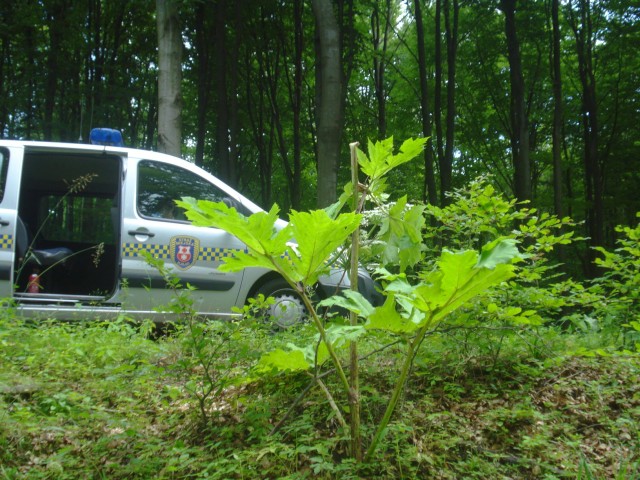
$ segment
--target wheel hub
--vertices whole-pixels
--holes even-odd
[[[283,296],[274,297],[275,303],[269,308],[269,313],[273,320],[273,322],[281,328],[287,328],[302,321],[306,315],[306,310],[301,300],[291,295],[281,295]]]

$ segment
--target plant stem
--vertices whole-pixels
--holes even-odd
[[[407,378],[413,364],[416,350],[430,327],[432,322],[433,314],[431,314],[429,318],[420,329],[415,337],[409,343],[403,366],[386,409],[383,417],[377,428],[376,432],[365,456],[365,462],[369,462],[374,454],[377,447],[385,432],[387,426],[396,407]]]
[[[341,426],[345,429],[347,428],[347,424],[344,418],[341,413],[339,408],[330,392],[324,383],[318,376],[314,377],[317,384],[325,395],[332,409],[335,413],[337,419]]]
[[[350,385],[341,363],[330,340],[327,335],[324,327],[310,299],[306,293],[302,292],[301,294],[301,298],[311,316],[313,322],[319,334],[321,339],[325,344],[327,348],[327,351],[337,372],[346,394],[350,396]]]
[[[358,347],[357,340],[350,340],[350,378],[351,388],[349,393],[350,409],[351,445],[351,451],[353,458],[357,461],[362,461],[362,442],[360,430],[360,405],[359,378]],[[359,225],[352,234],[350,272],[350,286],[352,291],[358,291],[358,285],[359,244],[360,240],[359,235],[360,231]],[[353,195],[354,209],[358,208],[359,201],[358,182],[358,164],[356,150],[359,143],[355,142],[350,144],[351,158],[351,178],[353,186]],[[358,321],[357,313],[350,311],[350,322],[351,326],[356,326]]]

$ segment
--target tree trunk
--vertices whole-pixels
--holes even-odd
[[[178,15],[177,2],[173,0],[156,0],[157,16],[159,68],[158,81],[158,151],[177,156],[181,155],[182,106],[181,77],[182,44],[180,24]]]
[[[603,181],[598,152],[598,140],[599,132],[596,90],[596,82],[593,63],[593,46],[595,42],[595,37],[592,30],[590,2],[586,0],[579,0],[578,7],[579,20],[575,18],[572,3],[568,3],[568,17],[575,37],[578,60],[579,74],[582,87],[582,114],[584,153],[586,220],[591,246],[601,246],[603,242]],[[596,275],[594,263],[595,253],[594,249],[589,249],[589,255],[587,269],[587,275],[592,276]]]
[[[195,162],[197,166],[204,166],[204,150],[206,140],[207,122],[207,114],[209,101],[210,83],[210,73],[211,69],[210,65],[209,42],[207,31],[208,27],[206,22],[209,4],[203,2],[197,4],[195,8],[195,44],[197,76],[197,103],[196,126],[196,139]]]
[[[343,89],[341,63],[340,32],[331,0],[311,0],[316,24],[316,74],[317,78],[316,89],[317,156],[318,185],[317,190],[317,205],[322,208],[335,202],[337,195],[337,178],[343,123],[342,103]]]
[[[56,97],[58,86],[58,82],[60,75],[61,62],[58,61],[58,56],[62,50],[61,45],[63,41],[64,16],[67,8],[60,2],[54,2],[47,16],[47,30],[49,34],[49,48],[47,58],[47,71],[45,88],[44,109],[44,123],[43,128],[44,140],[54,140],[53,124],[54,110],[56,103]]]
[[[423,185],[423,201],[427,201],[431,204],[437,204],[437,195],[434,168],[434,163],[432,143],[431,139],[432,133],[431,111],[429,101],[429,94],[427,77],[426,53],[422,9],[422,0],[415,0],[415,16],[417,36],[418,65],[420,84],[420,97],[422,132],[424,137],[429,139],[425,147],[424,154],[425,178]]]
[[[371,15],[372,42],[373,52],[373,70],[374,88],[377,106],[378,134],[380,139],[386,138],[386,105],[385,74],[386,54],[388,42],[388,37],[390,26],[389,22],[390,10],[390,0],[386,0],[384,17],[382,21],[378,1],[374,2],[373,11]],[[384,22],[384,27],[381,23]]]
[[[443,0],[435,0],[435,36],[434,40],[435,50],[435,56],[434,61],[435,65],[434,108],[434,119],[435,127],[436,147],[438,166],[444,161],[444,143],[442,121],[442,81],[443,77],[442,64],[442,27],[441,23],[442,11],[442,4]]]
[[[303,75],[303,66],[302,62],[304,42],[303,41],[303,0],[294,0],[294,72],[293,95],[293,175],[291,186],[291,204],[293,209],[300,210],[302,200],[301,177],[302,173],[301,156],[302,151],[301,142],[301,122]]]
[[[215,110],[216,118],[216,149],[218,165],[217,173],[220,178],[226,181],[230,181],[231,177],[231,169],[229,151],[229,117],[227,89],[226,38],[226,21],[225,2],[218,0],[214,5],[215,28],[214,29],[214,69],[215,67],[214,77],[216,97],[216,106]]]
[[[446,194],[452,189],[452,177],[456,110],[455,102],[456,76],[456,67],[458,40],[458,29],[459,7],[458,0],[453,0],[453,17],[451,17],[449,0],[445,0],[445,6],[444,10],[445,20],[445,29],[447,52],[447,101],[445,153],[440,164],[441,196],[441,201],[442,205],[448,204],[449,200]]]
[[[229,84],[230,94],[230,99],[228,103],[229,141],[229,184],[236,188],[238,184],[239,156],[240,158],[239,147],[240,126],[238,101],[239,95],[238,67],[240,52],[240,45],[238,39],[243,33],[243,15],[245,4],[244,0],[236,0],[233,4],[233,23],[236,34],[236,40],[230,50]]]
[[[254,78],[250,77],[245,83],[245,97],[247,101],[245,106],[254,143],[257,150],[257,158],[259,173],[261,200],[263,206],[269,207],[272,202],[272,151],[270,143],[273,135],[273,128],[272,123],[266,120],[266,112],[271,111],[267,106],[269,93],[265,91],[265,79],[267,75],[264,63],[264,53],[259,50],[253,53],[246,49],[244,57],[245,70],[249,76],[255,62],[257,69]]]
[[[563,137],[562,134],[563,112],[562,83],[561,72],[560,49],[559,8],[559,0],[551,0],[552,32],[552,69],[553,91],[554,105],[552,137],[553,177],[554,207],[555,214],[560,217],[563,217],[562,175],[562,166],[561,157]]]
[[[528,121],[525,103],[525,89],[521,62],[520,47],[516,31],[515,14],[516,0],[501,0],[501,7],[505,16],[505,30],[510,71],[511,96],[510,100],[511,120],[511,143],[514,172],[515,197],[520,201],[531,200],[531,172],[529,152],[529,142]]]

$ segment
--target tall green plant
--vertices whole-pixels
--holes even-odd
[[[340,420],[348,413],[352,435],[358,435],[360,397],[353,377],[348,378],[347,369],[357,369],[357,358],[344,359],[340,351],[348,345],[356,346],[359,339],[373,331],[382,331],[406,337],[406,348],[400,374],[392,391],[385,413],[376,428],[364,459],[369,461],[377,449],[400,398],[417,351],[424,341],[428,331],[444,321],[448,315],[485,290],[514,275],[512,261],[519,255],[513,239],[497,239],[480,250],[444,251],[434,267],[423,268],[425,247],[422,240],[422,229],[425,224],[422,207],[406,205],[406,199],[401,199],[398,207],[390,208],[375,230],[386,246],[381,255],[380,279],[384,283],[386,300],[382,306],[374,307],[357,291],[349,290],[316,304],[309,292],[320,276],[331,269],[331,259],[348,241],[362,221],[362,211],[368,201],[377,206],[387,202],[386,177],[392,170],[416,157],[424,147],[425,139],[411,139],[404,142],[396,154],[393,150],[393,138],[368,144],[368,155],[359,149],[354,152],[365,180],[348,184],[338,202],[325,210],[291,213],[288,225],[281,229],[276,228],[278,207],[246,217],[221,203],[186,198],[176,203],[186,209],[188,218],[196,225],[220,228],[234,235],[247,245],[247,250],[227,260],[221,269],[231,272],[254,266],[277,271],[299,294],[310,313],[311,320],[317,331],[316,341],[311,344],[273,351],[263,356],[258,365],[264,370],[310,371]],[[318,313],[318,307],[342,307],[361,320],[346,325],[335,322],[327,325]],[[352,406],[348,410],[322,380],[318,372],[327,361],[336,372],[342,394]],[[352,437],[352,457],[362,459],[359,439]],[[406,275],[407,268],[416,269],[416,275]],[[352,265],[358,265],[358,259],[354,257]],[[357,257],[357,248],[351,254]],[[340,213],[348,205],[348,211]]]
[[[594,288],[603,295],[602,302],[598,304],[599,310],[615,314],[616,323],[625,325],[632,328],[632,336],[636,342],[636,349],[640,352],[640,309],[640,221],[635,227],[625,226],[617,226],[616,230],[621,236],[617,242],[618,246],[615,250],[609,251],[601,247],[595,248],[602,256],[596,259],[596,264],[605,270],[603,275],[595,281]],[[636,215],[640,220],[640,211]]]

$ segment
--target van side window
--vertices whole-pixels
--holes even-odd
[[[174,201],[186,196],[202,200],[208,200],[216,202],[223,201],[226,194],[208,181],[192,172],[176,166],[159,162],[145,160],[140,162],[138,168],[138,180],[137,207],[139,215],[149,218],[184,221],[188,221],[183,210],[175,205]]]
[[[9,155],[8,151],[4,149],[0,149],[0,202],[2,202],[4,195],[6,185],[8,169],[9,159]]]

